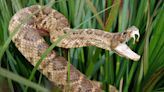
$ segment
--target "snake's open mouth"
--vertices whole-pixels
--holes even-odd
[[[113,51],[121,56],[128,58],[132,60],[137,61],[140,59],[140,55],[139,55],[134,52],[127,46],[126,42],[122,43],[121,43],[117,45],[114,49],[115,50]],[[139,29],[134,26],[133,26],[129,28],[128,27],[127,31],[129,34],[129,35],[128,39],[129,37],[128,41],[130,38],[133,38],[133,43],[134,45],[135,41],[138,41],[140,36],[139,31]],[[137,40],[136,38],[137,35]]]
[[[119,44],[115,49],[114,47],[114,52],[120,55],[121,56],[128,58],[132,60],[137,61],[140,59],[140,55],[139,55],[134,52],[124,43],[121,43],[123,44]]]

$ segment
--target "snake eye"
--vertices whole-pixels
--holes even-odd
[[[128,32],[123,32],[123,35],[126,35],[127,33]]]
[[[122,35],[123,38],[126,38],[127,36],[127,32],[123,32]]]

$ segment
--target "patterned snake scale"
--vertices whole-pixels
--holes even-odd
[[[112,51],[122,56],[130,59],[136,61],[140,59],[140,56],[135,53],[125,44],[130,38],[134,38],[134,42],[135,40],[135,35],[139,36],[139,30],[134,26],[133,26],[129,28],[124,32],[116,33],[111,33],[107,32],[97,29],[75,29],[75,31],[69,27],[69,24],[67,20],[62,14],[55,10],[49,7],[45,7],[38,5],[34,5],[20,10],[13,16],[9,24],[9,29],[10,35],[19,25],[18,32],[13,36],[12,40],[15,44],[16,46],[19,50],[30,63],[35,66],[35,65],[40,58],[43,53],[49,46],[45,41],[42,36],[50,36],[50,39],[52,43],[56,41],[59,37],[65,34],[69,33],[69,35],[68,35],[61,40],[57,45],[58,47],[67,48],[73,48],[87,46],[94,46],[111,51]],[[66,91],[67,86],[68,82],[67,76],[68,74],[67,64],[68,64],[67,60],[62,57],[57,55],[55,51],[51,51],[44,59],[40,65],[39,67],[39,71],[43,73],[47,78],[64,91]],[[99,87],[93,82],[87,79],[84,75],[71,65],[70,68],[70,79],[69,86],[70,92],[102,92],[102,89]],[[24,22],[25,18],[29,17],[27,16],[31,16],[28,20]]]

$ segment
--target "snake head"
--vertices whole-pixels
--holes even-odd
[[[135,41],[138,41],[140,36],[138,28],[137,28],[134,26],[133,26],[129,28],[124,32],[120,34],[118,39],[117,40],[121,41],[119,42],[118,42],[116,46],[113,48],[112,48],[114,52],[123,57],[125,57],[135,61],[138,61],[140,59],[140,55],[139,55],[134,52],[128,47],[126,43],[129,39],[133,38],[133,43],[135,43]],[[115,42],[117,41],[113,42],[113,43],[117,43]],[[136,38],[137,35],[137,40]]]

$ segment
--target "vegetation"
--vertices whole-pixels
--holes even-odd
[[[90,79],[100,81],[103,83],[104,90],[107,91],[108,89],[107,85],[111,84],[117,87],[117,89],[121,90],[124,92],[160,92],[164,91],[164,30],[164,11],[164,4],[162,0],[57,0],[4,0],[0,0],[0,67],[0,91],[9,92],[36,91],[41,91],[46,92],[49,88],[47,84],[48,80],[37,71],[33,70],[33,66],[24,58],[11,41],[12,35],[9,35],[8,29],[8,25],[11,18],[15,12],[22,8],[35,4],[48,5],[59,11],[63,14],[68,18],[72,28],[94,28],[103,29],[106,31],[115,32],[119,32],[123,31],[128,27],[133,25],[137,26],[140,30],[141,37],[138,43],[132,46],[132,40],[128,44],[132,50],[141,55],[141,59],[137,62],[132,61],[121,57],[113,53],[99,48],[93,47],[87,47],[74,49],[70,49],[68,53],[68,60],[83,73]],[[62,49],[58,48],[53,44],[50,49],[47,50],[47,54],[54,46],[60,55],[63,55]],[[27,91],[27,86],[30,87]],[[35,69],[38,67],[36,65]]]

